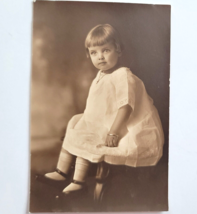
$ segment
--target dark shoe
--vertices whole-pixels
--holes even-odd
[[[68,178],[68,175],[62,172],[58,169],[54,170],[61,175],[67,179],[65,180],[57,180],[51,179],[47,177],[44,175],[37,174],[35,178],[37,181],[41,182],[50,186],[52,186],[58,189],[59,190],[61,190],[65,188],[69,183],[70,182]]]
[[[77,184],[82,186],[82,188],[78,190],[71,191],[63,192],[62,193],[64,197],[67,196],[78,196],[82,194],[86,194],[88,191],[88,190],[87,186],[85,182],[82,182],[74,180],[73,179],[72,183]]]

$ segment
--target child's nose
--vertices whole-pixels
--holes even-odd
[[[102,53],[100,53],[99,56],[99,60],[104,59],[104,57]]]

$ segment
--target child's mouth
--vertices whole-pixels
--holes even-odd
[[[107,63],[105,62],[101,62],[97,65],[105,65]]]

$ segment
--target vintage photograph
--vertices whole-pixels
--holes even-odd
[[[168,176],[169,98],[170,60],[170,21],[171,9],[170,5],[135,4],[130,3],[84,2],[54,1],[35,1],[33,5],[32,46],[31,103],[31,119],[30,130],[31,134],[30,151],[31,155],[30,178],[29,212],[33,213],[44,212],[121,212],[144,211],[168,211]]]

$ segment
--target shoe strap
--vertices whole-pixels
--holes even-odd
[[[57,168],[56,169],[55,171],[59,174],[63,176],[65,178],[67,178],[69,176],[65,173],[64,173]]]
[[[78,184],[83,186],[87,183],[79,181],[75,180],[72,180],[72,183],[77,184]]]

